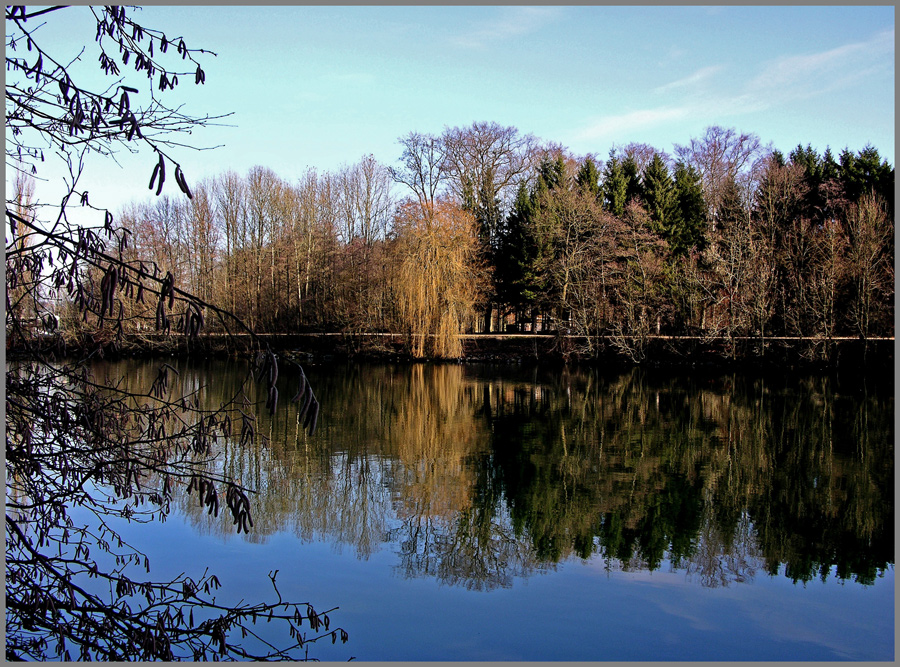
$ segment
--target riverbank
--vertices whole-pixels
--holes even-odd
[[[528,363],[535,362],[594,364],[609,366],[685,367],[825,370],[832,369],[862,369],[894,372],[894,339],[822,338],[776,337],[769,338],[745,337],[712,339],[693,336],[648,336],[642,339],[614,337],[596,337],[544,334],[473,334],[462,336],[464,355],[458,362]],[[406,351],[406,337],[399,334],[298,333],[294,334],[262,334],[257,337],[276,351],[303,361],[350,359],[374,361],[415,361]],[[248,334],[227,335],[207,333],[192,339],[182,336],[146,335],[125,340],[115,346],[104,346],[104,356],[135,356],[167,354],[225,357],[241,354],[254,343]],[[66,354],[76,353],[79,347],[95,349],[96,343],[62,347],[53,339],[44,339],[42,348]]]

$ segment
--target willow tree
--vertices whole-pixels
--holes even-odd
[[[479,259],[479,244],[474,217],[455,204],[440,200],[431,208],[424,209],[419,205],[408,202],[400,207],[394,226],[397,236],[394,250],[397,263],[396,293],[401,324],[409,336],[411,353],[416,357],[459,358],[463,353],[460,335],[472,325],[487,283],[485,271]]]
[[[6,332],[18,341],[6,371],[6,515],[6,659],[11,660],[59,660],[296,659],[306,657],[304,645],[322,636],[348,638],[342,629],[329,629],[328,615],[282,599],[276,588],[272,602],[224,604],[216,599],[217,577],[207,571],[160,581],[149,578],[149,561],[117,533],[117,522],[165,519],[174,494],[187,492],[211,514],[228,509],[238,532],[252,529],[250,491],[210,463],[222,439],[232,437],[246,443],[255,437],[254,418],[242,410],[243,389],[217,407],[201,408],[191,395],[172,390],[172,368],[164,363],[146,394],[127,391],[121,378],[93,377],[90,362],[116,346],[125,331],[125,302],[153,304],[147,317],[157,330],[194,339],[208,319],[219,319],[227,330],[247,330],[238,319],[180,288],[172,269],[128,254],[132,232],[116,223],[111,213],[89,201],[82,167],[87,153],[110,157],[120,150],[150,151],[151,185],[160,194],[165,186],[191,199],[191,187],[171,153],[184,139],[179,135],[202,127],[210,118],[189,116],[166,101],[180,79],[202,84],[206,76],[198,60],[210,53],[134,21],[125,7],[51,7],[44,10],[12,5],[6,9],[6,154],[8,170],[46,178],[43,161],[58,158],[68,173],[59,205],[28,208],[25,188],[6,201]],[[72,12],[92,12],[97,32],[86,37],[84,51],[95,48],[104,79],[95,88],[70,67],[83,55],[61,53],[61,44],[45,38],[41,27],[52,21],[66,22]],[[76,311],[88,334],[86,347],[56,359],[45,345],[60,303]],[[244,385],[262,380],[269,412],[277,410],[279,359],[251,334],[259,353]],[[309,436],[314,432],[318,403],[299,366],[294,376]],[[258,636],[256,619],[274,619],[285,628],[279,647]],[[75,225],[71,209],[77,205],[98,223]],[[30,308],[11,308],[10,295],[18,295]]]

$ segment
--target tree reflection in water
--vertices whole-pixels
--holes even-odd
[[[515,578],[550,568],[569,558],[600,558],[609,570],[672,568],[709,588],[752,580],[758,572],[783,573],[796,582],[831,575],[870,584],[893,560],[893,387],[876,390],[862,383],[847,387],[827,377],[776,380],[735,375],[701,376],[650,374],[638,369],[615,375],[588,369],[524,370],[484,365],[309,365],[308,373],[322,401],[318,433],[311,439],[282,411],[272,418],[261,408],[256,414],[257,438],[242,448],[237,437],[227,442],[218,464],[258,493],[252,497],[256,527],[246,539],[264,541],[276,531],[291,531],[304,540],[328,540],[338,549],[348,545],[363,559],[385,547],[398,553],[397,571],[404,577],[435,577],[443,583],[479,590],[511,586]],[[214,406],[223,393],[236,392],[247,369],[219,361],[202,370],[180,361],[180,382],[193,383],[214,373],[215,383],[198,389],[198,399]],[[199,531],[225,530],[182,495],[175,497]],[[142,362],[120,362],[132,365],[134,382],[152,382],[156,366]],[[279,378],[287,392],[296,378]]]

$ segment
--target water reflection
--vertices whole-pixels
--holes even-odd
[[[254,530],[247,539],[263,541],[274,532],[288,530],[305,540],[324,540],[366,558],[381,548],[397,554],[396,571],[405,577],[434,577],[445,583],[479,590],[511,586],[514,578],[549,568],[570,557],[600,559],[609,570],[675,568],[705,587],[751,581],[760,571],[801,581],[832,576],[869,584],[893,561],[893,390],[843,385],[827,377],[778,380],[737,376],[703,377],[651,375],[639,370],[613,375],[591,370],[517,370],[451,364],[311,366],[306,370],[323,405],[316,436],[308,438],[290,408],[271,417],[258,410],[258,435],[250,447],[229,439],[217,464],[254,490]],[[179,379],[210,404],[239,394],[248,369],[241,364],[212,363],[195,366],[180,361]],[[177,496],[198,530],[232,532],[226,524],[210,520],[202,509]],[[125,361],[133,382],[153,382],[156,365]],[[291,395],[296,379],[282,372],[280,394]],[[246,399],[265,402],[250,385]]]

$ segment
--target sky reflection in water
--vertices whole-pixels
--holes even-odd
[[[652,660],[893,660],[893,389],[823,378],[767,379],[733,376],[687,377],[633,371],[625,374],[447,365],[308,366],[307,372],[323,405],[318,434],[310,440],[296,428],[290,408],[258,419],[269,443],[241,451],[230,442],[221,465],[261,493],[254,500],[255,531],[248,537],[235,535],[225,521],[211,521],[197,507],[181,502],[177,517],[137,532],[156,573],[210,565],[230,593],[249,598],[269,593],[267,572],[277,569],[282,596],[312,602],[318,609],[338,605],[332,619],[351,634],[347,646],[314,646],[312,654],[327,660]],[[193,368],[183,363],[181,379],[190,382],[217,373],[202,399],[215,401],[238,386],[246,369],[232,363]],[[153,377],[155,366],[126,362],[130,378]],[[290,396],[291,378],[284,372],[282,395]],[[171,557],[175,543],[187,562]]]

